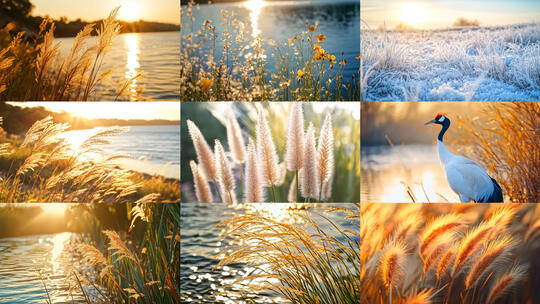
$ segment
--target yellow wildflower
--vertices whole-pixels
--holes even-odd
[[[212,86],[213,82],[213,81],[207,78],[203,78],[202,81],[202,86],[203,90],[207,90]]]
[[[188,53],[186,52],[184,56],[186,60],[187,59],[189,58],[189,57]]]
[[[360,60],[360,56],[358,56],[354,58],[358,59],[356,60]]]
[[[309,31],[313,32],[318,28],[316,26],[312,25],[309,27]]]
[[[303,70],[298,70],[297,73],[298,76],[296,77],[301,78],[306,74],[305,68],[301,69]]]
[[[328,55],[328,58],[327,58],[329,62],[336,63],[336,56],[334,55]]]
[[[322,49],[321,48],[321,46],[316,44],[314,46],[315,51],[316,50]]]
[[[321,34],[317,35],[318,44],[319,43],[320,43],[326,39],[326,36],[322,35],[324,34]]]

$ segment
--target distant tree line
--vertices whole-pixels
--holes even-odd
[[[32,16],[31,12],[34,6],[29,0],[0,0],[0,28],[4,27],[9,23],[15,23],[17,27],[13,28],[15,32],[25,31],[26,32],[30,31],[37,32],[42,21],[47,17],[37,16]],[[140,20],[139,21],[129,22],[120,21],[122,33],[139,32],[152,32],[179,31],[179,25],[157,22],[151,22]],[[73,37],[84,28],[87,24],[91,23],[100,22],[101,20],[90,22],[84,21],[80,19],[69,21],[67,17],[61,17],[57,20],[54,20],[55,24],[55,37]],[[30,32],[27,36],[32,36]]]
[[[86,129],[98,126],[113,126],[156,125],[179,125],[180,121],[176,121],[157,119],[152,120],[132,119],[127,120],[123,119],[90,119],[82,117],[73,117],[70,113],[64,112],[58,113],[49,111],[43,107],[27,107],[25,108],[12,105],[4,102],[0,102],[0,115],[3,119],[2,127],[8,134],[23,134],[37,121],[49,116],[51,116],[55,122],[68,122],[72,127],[72,129]]]

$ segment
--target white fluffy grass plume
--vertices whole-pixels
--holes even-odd
[[[318,143],[318,171],[320,182],[321,199],[326,200],[331,196],[331,193],[334,170],[334,142],[332,124],[330,115],[327,114],[323,123]]]
[[[301,191],[303,198],[312,198],[317,199],[319,194],[319,187],[318,164],[318,160],[317,151],[315,145],[315,140],[314,127],[312,123],[310,123],[306,134],[304,150],[304,158],[305,162],[302,175]]]
[[[266,118],[262,109],[260,109],[258,113],[258,121],[256,131],[257,148],[261,165],[263,179],[265,186],[272,186],[278,183],[280,179],[280,171],[278,165],[278,158],[270,130]]]
[[[303,166],[304,160],[304,120],[302,108],[302,103],[293,103],[290,110],[289,119],[287,138],[286,147],[286,161],[287,169],[291,171],[296,171],[300,170]]]
[[[249,144],[248,144],[246,165],[245,182],[245,202],[264,202],[264,190],[262,180],[261,170],[258,158],[253,140],[249,138]]]
[[[198,127],[190,119],[187,122],[189,134],[190,134],[194,147],[196,151],[198,162],[206,177],[210,180],[216,182],[218,181],[218,176],[217,169],[213,153],[208,144],[204,138]]]
[[[237,121],[235,117],[232,114],[227,121],[226,130],[227,128],[227,138],[229,147],[232,153],[232,156],[235,162],[239,164],[243,164],[246,160],[246,151],[244,139],[243,139],[241,130]]]

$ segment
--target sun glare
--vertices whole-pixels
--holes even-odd
[[[248,9],[250,10],[250,21],[252,29],[252,37],[256,38],[260,33],[260,30],[258,25],[259,17],[260,14],[262,9],[266,4],[267,3],[263,0],[249,0],[245,2],[244,1],[244,6]]]
[[[425,8],[421,5],[417,3],[413,2],[406,2],[401,4],[401,11],[400,20],[408,25],[418,25],[425,22],[427,19],[427,12]]]
[[[139,4],[130,2],[131,3],[125,3],[121,5],[119,12],[119,19],[126,21],[134,21],[140,19],[140,13],[141,9]]]
[[[65,214],[66,209],[66,205],[64,204],[52,203],[48,203],[46,204],[40,204],[40,208],[42,209],[44,213],[46,213],[50,215],[61,215]]]

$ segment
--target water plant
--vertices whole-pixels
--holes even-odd
[[[294,224],[284,223],[259,214],[246,214],[222,221],[219,225],[224,227],[224,236],[226,240],[231,240],[234,245],[227,249],[225,254],[220,255],[221,259],[217,267],[221,267],[231,263],[244,263],[256,269],[252,274],[234,280],[223,293],[230,295],[234,292],[227,289],[236,284],[246,284],[252,290],[260,291],[269,290],[276,292],[283,298],[291,303],[343,303],[352,304],[361,302],[360,229],[360,203],[341,208],[327,208],[326,213],[335,212],[342,212],[354,228],[348,229],[337,225],[325,216],[318,218],[306,215],[302,217],[310,228],[302,228]],[[238,297],[245,300],[241,292]]]
[[[111,47],[113,39],[117,36],[120,30],[120,25],[116,19],[119,7],[116,7],[100,25],[94,24],[87,25],[76,36],[72,46],[66,55],[62,55],[59,51],[59,43],[54,41],[55,24],[49,19],[44,19],[41,25],[35,41],[26,40],[21,33],[13,37],[10,33],[13,25],[9,25],[0,30],[0,45],[3,49],[0,53],[0,100],[20,101],[27,100],[51,100],[55,101],[68,100],[75,100],[86,101],[99,98],[96,92],[96,87],[105,88],[110,86],[106,81],[113,70],[110,69],[103,71],[103,65],[104,59]],[[129,85],[143,74],[138,73],[123,81],[114,91],[114,99],[132,100],[141,98],[142,90],[132,97],[133,92],[128,92]],[[95,43],[91,45],[87,44],[93,33],[96,33]]]
[[[307,22],[304,31],[280,42],[264,41],[259,37],[254,38],[247,34],[244,23],[235,18],[231,12],[222,11],[222,22],[223,30],[220,34],[210,20],[205,20],[198,32],[194,25],[195,20],[194,11],[199,9],[199,5],[191,0],[181,9],[182,19],[188,22],[181,24],[180,99],[188,101],[225,101],[229,100],[252,101],[268,100],[295,101],[345,100],[358,101],[360,97],[360,80],[357,74],[348,79],[343,79],[342,73],[347,63],[342,50],[341,54],[331,54],[324,50],[323,42],[327,37],[322,33],[318,33],[318,25]],[[265,59],[272,57],[276,66],[275,72],[271,72],[264,67],[270,62]],[[267,42],[273,49],[272,54],[265,54],[263,46]],[[224,47],[220,50],[216,47],[219,42]]]
[[[176,201],[179,197],[178,190],[167,188],[165,181],[158,179],[147,180],[141,181],[136,173],[118,167],[114,161],[128,156],[119,154],[105,155],[103,149],[103,145],[110,143],[109,138],[118,135],[127,129],[118,127],[104,128],[85,140],[77,149],[73,149],[62,135],[70,126],[66,123],[53,123],[51,116],[36,122],[27,132],[22,142],[16,144],[10,143],[0,143],[1,157],[4,171],[0,180],[0,200],[4,202],[79,202],[88,203],[111,202],[154,202],[159,200],[160,194],[150,191],[158,189],[165,190],[168,196],[161,201]],[[140,191],[142,187],[146,187],[144,191]],[[170,197],[177,194],[177,198]]]

